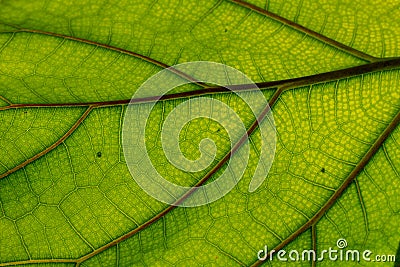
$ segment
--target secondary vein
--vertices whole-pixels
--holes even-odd
[[[45,149],[32,157],[19,164],[13,168],[9,170],[4,173],[0,174],[0,179],[1,179],[15,172],[41,157],[54,149],[60,144],[66,140],[79,126],[89,114],[93,108],[93,106],[89,106],[86,110],[82,115],[74,124],[63,136],[50,146]]]
[[[399,124],[400,120],[400,111],[399,111],[382,133],[375,141],[371,148],[367,151],[363,157],[339,187],[332,195],[329,199],[313,217],[291,235],[275,247],[274,250],[277,251],[282,249],[300,235],[311,227],[315,227],[315,226],[326,212],[335,204],[337,200],[354,180],[358,175],[367,165],[372,158],[377,152],[388,137],[396,128]],[[261,265],[264,261],[257,260],[252,266],[257,266]]]
[[[257,83],[260,88],[269,88],[276,87],[278,88],[269,101],[269,106],[264,109],[258,117],[259,122],[263,119],[285,91],[301,86],[340,79],[380,70],[392,69],[400,66],[400,58],[391,58],[355,67],[311,76],[271,82]],[[298,236],[312,226],[316,224],[326,211],[330,208],[378,150],[389,135],[397,126],[400,120],[400,111],[363,158],[356,166],[343,183],[335,192],[323,207],[305,224],[294,233],[278,245],[274,250],[279,250],[292,241]],[[195,192],[196,188],[192,188],[173,204],[143,224],[124,235],[112,241],[74,261],[78,265],[86,260],[127,239],[151,225],[176,208],[181,203]],[[123,100],[125,103],[103,102],[99,102],[80,104],[79,105],[88,105],[87,109],[84,113],[66,134],[50,147],[4,174],[0,175],[0,179],[22,168],[31,162],[53,150],[74,132],[94,108],[110,105],[121,104],[128,104],[130,100]],[[200,186],[209,180],[229,159],[241,146],[247,140],[244,135],[215,167],[200,180],[195,186]],[[196,93],[207,94],[209,90],[216,92],[228,92],[229,90],[223,87],[214,87],[214,88],[198,90]],[[254,85],[243,84],[241,85],[229,86],[234,90],[254,90]],[[190,97],[192,92],[187,92],[164,96],[164,100],[179,97]],[[259,125],[256,119],[246,132],[249,137]],[[19,105],[14,103],[13,108],[26,107],[35,104]],[[149,101],[154,101],[153,96],[148,99],[142,99],[138,102]],[[256,262],[253,266],[257,266],[263,262]],[[63,106],[71,104],[63,104]]]
[[[162,68],[167,69],[174,73],[180,77],[185,79],[203,88],[207,88],[209,86],[204,83],[189,75],[175,68],[164,63],[147,56],[134,52],[121,48],[89,40],[77,37],[51,32],[34,29],[19,28],[14,31],[2,32],[0,33],[31,33],[51,36],[54,37],[61,38],[65,40],[69,40],[95,46],[104,48],[113,51],[128,55],[145,61],[152,64]]]
[[[169,206],[161,212],[143,224],[117,239],[110,242],[88,254],[78,259],[78,265],[82,262],[90,258],[115,245],[127,239],[148,227],[157,221],[176,208],[189,197],[195,192],[197,191],[198,187],[205,183],[233,156],[246,141],[248,137],[257,129],[258,125],[258,121],[262,121],[270,111],[270,107],[274,105],[284,90],[284,88],[278,88],[269,101],[269,105],[260,113],[247,130],[246,132],[232,148],[229,152],[225,154],[221,161],[217,164],[198,182],[189,190],[179,198],[176,202]]]
[[[306,34],[314,38],[351,55],[368,62],[375,62],[380,59],[370,55],[339,42],[317,32],[307,28],[299,24],[278,15],[267,10],[242,0],[226,0],[241,6],[268,17],[288,26],[298,31]]]

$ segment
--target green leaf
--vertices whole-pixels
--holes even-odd
[[[346,238],[348,249],[371,250],[373,255],[398,255],[400,218],[400,144],[400,77],[400,53],[397,47],[400,36],[398,19],[400,2],[356,3],[349,1],[241,1],[91,1],[14,1],[2,0],[0,7],[0,266],[19,265],[89,266],[178,265],[182,266],[287,265],[272,255],[265,263],[258,260],[257,253],[267,245],[270,250],[315,249],[318,255],[325,249],[336,246],[337,239]],[[125,162],[121,137],[124,114],[131,97],[147,79],[161,70],[176,64],[198,60],[219,62],[238,69],[257,83],[272,108],[277,134],[276,154],[270,171],[261,187],[251,194],[248,190],[260,154],[261,136],[258,127],[253,127],[257,116],[240,97],[245,95],[257,101],[253,91],[242,84],[236,94],[222,88],[198,82],[176,88],[156,104],[147,125],[149,154],[156,168],[169,180],[181,185],[194,186],[214,180],[227,168],[226,159],[240,155],[230,147],[227,133],[217,122],[206,119],[197,119],[186,125],[179,137],[181,150],[188,159],[198,159],[198,145],[204,137],[214,140],[218,149],[215,159],[206,170],[193,173],[185,172],[170,165],[162,149],[160,131],[163,123],[172,110],[187,99],[210,97],[229,105],[238,115],[249,132],[250,160],[243,177],[234,189],[221,199],[204,206],[189,208],[165,205],[146,194],[133,179]],[[307,266],[354,266],[355,262],[334,262],[326,259],[322,262],[291,262]],[[138,110],[159,95],[150,89],[146,99],[133,104]],[[176,77],[195,80],[184,73],[172,72]],[[360,261],[362,265],[374,266],[379,263]],[[378,264],[393,267],[394,261]]]

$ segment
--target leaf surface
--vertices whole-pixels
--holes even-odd
[[[370,250],[377,254],[396,254],[399,237],[400,145],[400,108],[399,79],[400,61],[397,50],[397,26],[395,4],[362,3],[356,11],[350,2],[338,10],[339,0],[331,5],[306,1],[289,6],[285,1],[251,2],[233,1],[184,1],[125,1],[1,1],[0,7],[0,266],[19,264],[67,266],[198,265],[260,265],[256,253],[266,245],[272,249],[314,249],[318,252],[335,245],[338,238],[345,238],[351,249]],[[155,166],[169,181],[188,186],[211,181],[218,177],[227,166],[225,161],[231,150],[225,130],[212,120],[198,119],[185,126],[179,142],[183,153],[189,159],[199,158],[198,143],[205,138],[212,138],[218,147],[215,160],[205,170],[193,173],[181,171],[170,164],[164,154],[159,133],[166,118],[174,108],[187,99],[209,96],[230,106],[249,130],[250,160],[243,177],[235,188],[222,199],[204,206],[192,208],[169,206],[150,197],[135,183],[126,165],[122,148],[122,126],[127,104],[140,85],[155,73],[174,64],[197,60],[220,62],[239,69],[257,83],[271,106],[277,130],[277,143],[274,163],[262,186],[252,194],[247,191],[259,157],[261,140],[259,129],[255,126],[255,116],[239,96],[245,95],[255,102],[259,101],[251,90],[239,90],[237,95],[222,88],[198,82],[177,88],[155,105],[147,125],[149,154]],[[140,120],[140,108],[158,96],[156,90],[147,92],[148,99],[134,102]],[[175,78],[196,80],[187,74],[174,72]],[[336,263],[325,261],[315,264],[323,266]],[[266,264],[285,265],[277,260]],[[231,156],[240,157],[240,149]]]

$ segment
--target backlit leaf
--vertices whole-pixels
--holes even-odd
[[[270,250],[316,250],[318,255],[325,249],[336,248],[337,239],[346,238],[348,249],[373,252],[371,259],[378,255],[395,255],[398,250],[400,235],[400,127],[400,73],[399,28],[400,2],[396,1],[283,1],[232,0],[216,1],[50,1],[0,0],[0,266],[18,265],[83,266],[249,266],[253,265],[356,266],[355,262],[320,261],[280,262],[275,255],[264,262],[258,260],[257,253],[267,245]],[[146,126],[149,155],[156,169],[172,182],[189,187],[214,180],[228,167],[223,160],[231,151],[228,133],[214,120],[199,118],[186,125],[179,137],[182,153],[191,161],[199,157],[198,145],[203,138],[213,139],[217,148],[216,158],[207,169],[192,173],[180,170],[170,164],[162,149],[160,133],[163,122],[173,109],[186,100],[207,97],[221,101],[235,111],[249,132],[250,159],[243,176],[235,188],[221,199],[207,205],[189,208],[170,206],[154,199],[140,188],[129,172],[122,148],[123,119],[131,97],[148,78],[169,66],[190,61],[211,61],[225,64],[241,71],[258,84],[271,107],[276,127],[277,143],[274,161],[266,179],[256,191],[250,193],[248,189],[260,154],[261,135],[258,127],[252,127],[258,114],[254,114],[240,96],[258,101],[253,89],[234,93],[215,86],[197,82],[176,88],[164,99],[156,103]],[[146,92],[150,102],[158,96],[155,88]],[[134,106],[140,111],[149,102],[139,100]],[[174,78],[197,79],[174,71]],[[360,260],[361,266],[374,266],[379,263]],[[232,151],[232,157],[240,157],[240,152]],[[378,266],[394,266],[389,261]]]

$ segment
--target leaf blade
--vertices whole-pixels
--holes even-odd
[[[192,210],[166,208],[143,194],[132,182],[124,165],[118,137],[123,113],[123,94],[117,95],[107,88],[104,94],[89,98],[83,103],[69,95],[71,103],[57,103],[56,97],[49,101],[46,97],[40,87],[34,99],[18,95],[11,100],[26,106],[28,100],[33,105],[55,105],[50,108],[66,105],[90,106],[94,109],[71,136],[61,141],[58,147],[0,181],[1,227],[11,233],[5,240],[13,240],[10,247],[23,249],[28,253],[17,255],[21,260],[15,264],[69,262],[86,265],[95,261],[128,265],[134,262],[142,264],[178,263],[194,261],[200,264],[212,261],[218,264],[232,264],[245,265],[253,263],[257,252],[265,243],[286,245],[285,239],[299,229],[306,235],[296,234],[301,238],[291,241],[289,246],[299,243],[320,248],[319,237],[326,243],[334,241],[332,236],[323,236],[325,226],[336,223],[330,217],[341,204],[334,205],[329,197],[335,195],[345,202],[350,192],[362,202],[366,188],[359,180],[365,173],[357,174],[374,162],[367,164],[374,154],[385,155],[388,167],[398,177],[396,157],[390,156],[385,146],[390,132],[397,129],[399,101],[398,88],[398,59],[387,59],[350,69],[307,77],[298,77],[321,72],[318,69],[267,76],[268,83],[263,74],[269,71],[267,64],[260,68],[250,52],[249,58],[238,60],[244,65],[240,67],[256,78],[260,85],[272,89],[264,91],[276,105],[272,107],[279,119],[278,132],[280,136],[279,158],[262,191],[247,194],[247,184],[253,168],[249,166],[245,178],[232,193],[220,202]],[[234,16],[235,21],[240,18],[238,26],[249,29],[260,22],[260,17],[224,2],[214,5],[202,19],[214,14],[225,14],[226,10],[235,10],[243,16]],[[2,111],[11,109],[14,102],[8,100],[17,90],[9,92],[8,88],[29,88],[29,83],[14,84],[18,79],[3,74]],[[343,53],[336,57],[330,54],[320,62],[338,58],[344,59],[321,68],[328,70],[340,69],[347,64],[360,65],[360,61],[350,61]],[[189,87],[189,93],[170,96],[163,102],[176,104],[177,98],[199,96],[205,91]],[[60,247],[68,250],[66,245],[47,237],[51,233],[61,239],[80,244],[68,252],[71,259],[66,259]],[[111,37],[110,31],[105,33],[100,30],[96,42],[109,44],[116,40],[119,48],[122,43]],[[310,129],[329,133],[323,138],[331,140],[328,146],[314,147],[315,143],[321,142]],[[269,218],[256,209],[257,202],[267,205],[276,213]],[[321,219],[321,214],[327,214],[321,224],[313,225],[311,233],[302,223],[313,218]],[[178,51],[167,55],[168,60],[188,60],[180,45]],[[256,131],[251,137],[252,159],[256,158],[259,139]],[[21,68],[16,73],[24,79],[27,73],[21,70],[30,61],[20,63],[14,59],[9,66]],[[301,61],[287,55],[287,46],[280,55],[286,60],[293,60],[295,66],[300,66]],[[55,31],[66,39],[76,35],[62,27]],[[199,247],[204,255],[195,255],[180,245]],[[30,220],[39,234],[36,239],[26,230]],[[227,93],[211,87],[211,96],[225,98]],[[367,202],[362,208],[364,221],[374,219],[367,214],[370,207]],[[50,177],[54,184],[50,187],[37,184],[44,177]],[[25,216],[19,216],[13,207],[19,202],[23,204]],[[0,258],[10,264],[14,257],[8,249]],[[16,181],[22,192],[15,192],[16,198],[4,192],[13,190]],[[30,24],[28,28],[45,27],[42,20]],[[318,47],[316,55],[321,53],[320,44],[307,39],[307,43]],[[284,63],[275,60],[278,69],[287,69]],[[34,35],[28,34],[22,45],[27,45]],[[5,38],[3,48],[16,44]],[[270,94],[275,86],[281,89],[274,96]],[[49,245],[41,247],[34,244],[38,240]],[[142,252],[129,257],[132,248]],[[341,133],[336,136],[329,132],[329,127]],[[382,129],[392,119],[390,131]],[[397,190],[380,189],[384,195]],[[391,227],[396,228],[395,218],[390,217]],[[12,220],[17,221],[16,226],[4,226]],[[155,45],[159,52],[165,39]],[[219,173],[223,160],[217,170],[213,171],[210,177]],[[33,10],[42,12],[46,7],[37,6]],[[132,236],[125,234],[133,229],[139,229]],[[359,238],[367,239],[361,234],[352,240],[359,243]],[[396,182],[385,175],[386,180],[396,186]],[[257,232],[262,232],[260,240],[254,237]],[[363,156],[373,142],[372,151]],[[2,24],[4,31],[10,31],[10,27]],[[290,192],[286,187],[291,183],[294,187]],[[82,27],[79,34],[92,27]],[[228,64],[238,64],[229,57]],[[309,190],[304,195],[299,186]],[[123,199],[129,199],[134,203],[126,204]],[[47,216],[54,217],[53,221],[46,221]],[[307,234],[312,242],[305,242]],[[238,247],[229,246],[239,241]],[[117,221],[118,228],[110,226]],[[64,229],[67,234],[55,230]],[[117,58],[112,52],[110,58]],[[307,68],[312,65],[303,62]],[[344,141],[351,141],[349,147]],[[104,218],[114,218],[112,222]],[[42,256],[49,259],[39,260]]]

